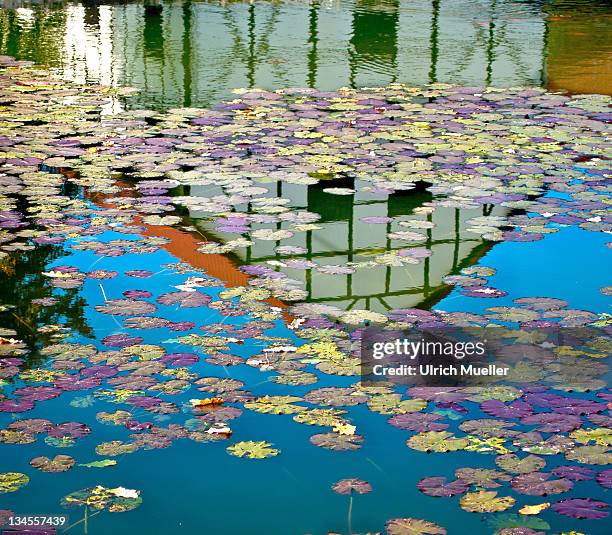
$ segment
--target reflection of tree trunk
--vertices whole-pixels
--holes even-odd
[[[387,74],[392,73],[391,81],[395,81],[397,76],[398,35],[399,21],[399,0],[390,0],[383,2],[376,0],[359,0],[354,12],[352,25],[353,33],[351,37],[349,55],[350,83],[351,87],[356,87],[357,68],[361,65],[380,74]]]

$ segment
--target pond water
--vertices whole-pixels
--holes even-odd
[[[137,108],[202,107],[232,96],[233,89],[244,87],[271,89],[295,86],[333,90],[343,87],[381,86],[396,81],[418,86],[431,82],[506,87],[521,85],[541,85],[552,89],[610,94],[612,87],[610,68],[612,8],[608,2],[582,0],[518,1],[460,0],[314,0],[310,1],[217,2],[213,1],[99,2],[2,2],[22,8],[0,11],[0,53],[54,67],[67,79],[137,87],[143,92],[130,103]]]
[[[31,443],[11,444],[11,435],[0,441],[0,472],[28,473],[31,482],[18,492],[0,493],[0,513],[6,508],[22,514],[67,512],[60,505],[62,496],[97,485],[141,490],[143,503],[129,514],[96,513],[67,532],[93,534],[255,534],[379,533],[391,517],[423,518],[444,527],[449,534],[493,533],[504,527],[529,526],[540,532],[610,533],[610,521],[563,517],[549,507],[536,517],[508,513],[476,514],[460,509],[457,498],[431,498],[415,486],[423,477],[454,477],[456,468],[470,466],[498,470],[497,455],[472,450],[440,454],[406,447],[413,433],[386,423],[390,413],[381,414],[362,403],[340,408],[365,438],[362,448],[344,453],[314,446],[308,439],[330,426],[298,425],[290,414],[274,415],[244,409],[244,415],[229,422],[234,433],[230,440],[210,441],[207,419],[191,407],[190,398],[211,397],[185,383],[177,391],[154,390],[182,373],[242,380],[246,389],[259,399],[262,395],[302,396],[319,387],[351,387],[359,377],[323,373],[308,361],[317,384],[278,384],[273,379],[280,373],[228,361],[225,353],[247,359],[261,354],[264,346],[295,343],[295,347],[311,341],[289,326],[295,315],[279,297],[238,305],[224,290],[245,286],[260,269],[289,277],[304,291],[303,302],[388,314],[390,310],[417,307],[424,310],[481,314],[492,306],[511,306],[517,297],[562,298],[569,308],[609,324],[610,224],[598,202],[607,190],[602,154],[578,145],[589,157],[555,170],[563,178],[573,173],[574,182],[538,186],[528,199],[555,208],[555,201],[573,202],[567,221],[545,223],[552,215],[494,201],[477,206],[443,205],[448,195],[424,179],[408,189],[371,189],[371,178],[356,173],[318,174],[316,184],[252,173],[253,194],[234,202],[236,191],[231,177],[215,181],[185,178],[168,188],[144,193],[144,205],[135,200],[134,182],[165,177],[157,168],[175,163],[149,159],[143,138],[137,138],[149,126],[165,141],[176,134],[186,143],[197,143],[181,130],[191,123],[160,115],[174,108],[212,107],[236,97],[235,88],[256,87],[273,91],[290,86],[334,91],[341,87],[383,86],[398,81],[415,87],[437,82],[483,87],[537,86],[573,94],[612,94],[609,2],[555,0],[547,1],[423,0],[272,2],[4,2],[0,10],[0,53],[45,65],[68,81],[132,87],[142,90],[130,98],[114,98],[102,111],[155,109],[141,125],[137,112],[125,127],[133,133],[136,171],[112,174],[120,188],[104,195],[113,146],[77,124],[65,136],[94,136],[83,144],[85,162],[79,171],[96,179],[59,180],[49,188],[17,195],[19,212],[46,215],[50,210],[38,195],[69,199],[60,203],[66,225],[49,233],[66,241],[43,241],[0,257],[0,338],[13,329],[28,352],[19,377],[0,379],[0,403],[14,388],[51,386],[56,379],[40,371],[66,373],[73,379],[73,371],[105,381],[100,387],[64,385],[61,395],[36,404],[31,412],[0,410],[0,430],[27,417],[54,422],[85,422],[92,432],[74,441],[45,437],[46,430]],[[466,421],[490,417],[477,394],[450,404],[445,399],[430,399],[427,411],[459,437]],[[487,240],[475,218],[511,219],[527,226],[530,217],[555,232],[544,232],[536,242]],[[2,157],[2,177],[75,177],[65,170],[42,165],[40,146],[18,139],[19,150],[32,151],[33,163],[25,160],[29,153]],[[140,337],[167,354],[188,352],[198,358],[184,369],[172,361],[146,368],[147,357],[134,365],[111,337]],[[556,502],[566,496],[608,501],[610,491],[593,479],[576,480],[574,492],[552,496],[514,494],[507,480],[482,484],[520,503]],[[136,299],[157,304],[165,323],[153,329],[141,318],[129,328],[121,314],[108,314],[107,303],[139,289]],[[77,466],[63,473],[40,473],[28,464],[36,456],[72,455],[81,464],[110,458],[119,462],[107,469]],[[282,453],[263,460],[241,459],[227,454],[226,447],[239,441],[266,440]],[[318,216],[316,227],[296,230],[296,220],[239,219],[263,213],[257,206],[288,206],[290,212]],[[446,277],[466,274],[486,277],[486,285],[508,293],[496,299],[468,295]],[[215,306],[184,307],[161,297],[203,276],[203,285],[186,288],[209,296]],[[168,437],[109,423],[99,413],[129,409],[133,421],[164,429],[177,423],[167,448]],[[347,520],[348,497],[330,491],[336,480],[355,477],[371,482],[375,491],[352,497],[352,509]],[[142,219],[160,212],[167,192],[183,217],[177,225],[159,225]],[[238,237],[253,242],[221,254],[199,254],[206,241],[230,242]],[[95,447],[116,440],[140,443],[138,452],[115,456]],[[237,337],[221,346],[190,344],[181,336]],[[595,422],[580,414],[584,428],[606,427],[610,407],[596,409]],[[572,463],[561,454],[542,454],[548,471]],[[572,398],[600,404],[611,401],[595,392],[571,393]],[[419,263],[397,263],[391,260],[405,250],[418,251]],[[126,390],[146,391],[148,405],[134,399],[125,404]],[[293,233],[279,240],[255,239],[264,232]],[[82,284],[62,286],[62,271],[73,274]],[[210,210],[211,198],[228,208],[222,218]],[[62,340],[62,327],[75,346],[51,349]],[[422,234],[408,245],[401,233],[409,229]],[[123,382],[105,383],[118,365]],[[72,524],[83,519],[83,508],[70,510]],[[610,119],[602,110],[585,127]],[[203,169],[206,162],[190,163],[181,170]],[[438,163],[450,165],[455,154],[443,154]],[[579,465],[602,472],[604,462]],[[0,344],[0,356],[10,355],[10,343]],[[549,143],[530,130],[533,143]],[[83,351],[85,367],[71,359]],[[35,117],[24,127],[38,133]],[[88,174],[87,150],[96,161]],[[146,211],[147,194],[158,211]],[[345,266],[363,264],[368,268],[342,271]],[[42,374],[42,380],[27,376],[29,370]],[[10,197],[13,183],[1,182]],[[93,354],[108,352],[109,363]],[[108,124],[99,133],[112,136]],[[44,299],[53,296],[56,302],[46,306]]]
[[[116,102],[108,111],[133,108],[205,107],[232,96],[236,88],[314,87],[325,90],[402,82],[417,86],[437,82],[477,86],[543,86],[556,90],[608,94],[612,91],[610,21],[612,10],[609,3],[584,1],[504,2],[471,0],[441,1],[363,1],[261,2],[14,2],[0,13],[0,53],[52,67],[68,80],[137,87],[141,93],[123,102]],[[476,215],[474,211],[449,209],[436,212],[436,232],[428,234],[427,246],[434,254],[423,267],[379,267],[377,274],[335,276],[285,269],[288,276],[301,278],[311,301],[382,311],[398,306],[432,306],[451,290],[441,279],[476,261],[491,248],[465,230],[464,221]],[[323,228],[291,244],[307,247],[303,258],[332,264],[361,260],[376,251],[399,248],[385,236],[393,230],[364,224],[362,217],[407,215],[414,218],[412,211],[430,200],[429,192],[398,193],[373,200],[352,196],[337,198],[323,192],[323,186],[288,187],[270,186],[270,196],[291,197],[291,206],[306,208],[322,215]],[[232,258],[236,264],[283,261],[267,247],[239,251]],[[215,228],[191,214],[206,235],[215,235]],[[194,187],[187,190],[193,197],[214,194],[210,189]]]

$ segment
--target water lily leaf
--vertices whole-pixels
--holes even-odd
[[[332,408],[328,409],[318,408],[303,411],[293,416],[293,420],[299,423],[303,423],[309,425],[327,426],[332,427],[344,422],[342,415],[346,414],[346,411]]]
[[[106,510],[110,512],[127,512],[135,509],[141,505],[140,491],[118,487],[113,489],[109,489],[101,486],[83,489],[72,493],[62,498],[61,505],[66,508],[81,507],[86,506],[94,510]]]
[[[506,513],[491,515],[485,523],[492,528],[499,528],[495,535],[502,534],[505,530],[509,530],[508,535],[540,535],[544,532],[537,532],[534,530],[550,530],[550,525],[540,518],[534,516]],[[513,533],[514,530],[519,530],[518,533]]]
[[[140,316],[154,312],[158,309],[154,304],[144,301],[132,299],[116,299],[112,300],[106,301],[104,305],[99,305],[95,307],[98,312],[105,314],[124,316]]]
[[[612,430],[601,427],[603,428],[587,429],[577,429],[568,435],[577,443],[582,444],[588,444],[592,442],[598,445],[605,446],[612,446]]]
[[[336,451],[353,451],[359,449],[362,445],[364,438],[363,436],[354,434],[349,435],[332,432],[330,433],[317,434],[310,437],[310,441],[313,445],[324,448]]]
[[[595,500],[591,498],[575,498],[562,500],[552,505],[552,509],[556,511],[557,513],[574,518],[581,519],[596,519],[608,517],[610,512],[603,510],[608,508],[608,504],[604,502]]]
[[[508,421],[495,419],[479,419],[477,420],[466,420],[459,425],[459,429],[465,432],[483,437],[490,438],[510,437],[516,435],[515,431],[509,429],[517,424]]]
[[[548,502],[538,504],[534,505],[527,505],[519,509],[519,513],[523,515],[536,515],[552,505]]]
[[[28,444],[32,443],[36,441],[36,436],[27,432],[23,431],[4,430],[0,430],[0,442],[8,444]]]
[[[196,291],[180,291],[178,292],[173,292],[164,294],[157,298],[158,303],[168,306],[177,305],[182,308],[195,308],[205,306],[212,300],[209,295]]]
[[[563,415],[552,413],[539,413],[524,417],[520,422],[527,425],[534,424],[541,424],[536,429],[541,432],[557,433],[571,431],[578,428],[582,424],[582,420],[579,417],[570,415]]]
[[[534,409],[528,403],[518,400],[508,404],[492,399],[494,400],[487,400],[482,403],[480,407],[482,411],[492,416],[500,418],[523,418],[531,415]]]
[[[463,449],[468,445],[468,440],[464,438],[459,438],[447,431],[429,431],[416,434],[408,440],[407,444],[410,448],[426,452],[444,452],[455,451]]]
[[[385,526],[388,535],[446,535],[446,530],[443,528],[431,522],[414,518],[395,518],[387,521]]]
[[[102,459],[102,460],[90,462],[91,463],[79,464],[78,466],[89,468],[103,468],[117,465],[117,461],[112,459]]]
[[[573,483],[568,479],[556,479],[550,480],[552,474],[540,472],[532,472],[525,474],[521,474],[513,478],[511,484],[514,490],[522,494],[537,496],[546,496],[550,494],[556,494],[565,492],[573,488]]]
[[[125,443],[118,440],[114,440],[109,442],[105,442],[98,445],[95,450],[98,455],[107,456],[114,456],[131,453],[139,449],[139,445],[135,443]]]
[[[584,464],[603,465],[612,464],[612,454],[609,447],[594,445],[592,446],[583,446],[574,448],[566,453],[566,458],[571,461],[576,461]]]
[[[460,499],[460,505],[463,510],[470,512],[486,513],[504,511],[508,509],[514,505],[515,501],[513,497],[498,497],[496,491],[479,491],[466,494]]]
[[[460,468],[455,471],[455,477],[469,485],[474,485],[486,489],[497,488],[502,485],[496,480],[503,481],[508,481],[511,479],[507,474],[495,470],[480,468]]]
[[[458,479],[448,482],[445,477],[426,477],[428,478],[421,479],[417,485],[418,489],[425,494],[434,497],[449,497],[462,494],[468,490],[470,486],[470,484],[460,479]]]
[[[374,396],[369,399],[367,403],[371,411],[383,414],[399,414],[420,411],[426,407],[428,402],[426,400],[414,399],[402,400],[400,394],[382,394],[384,395]]]
[[[598,484],[599,483],[602,487],[607,488],[612,488],[612,469],[608,469],[598,474],[596,478]]]
[[[306,410],[306,407],[294,405],[295,402],[303,400],[301,398],[294,396],[264,396],[252,402],[248,402],[244,403],[244,407],[261,413],[274,414],[294,414]]]
[[[272,381],[279,384],[284,384],[288,385],[297,386],[311,384],[315,383],[319,380],[315,374],[298,370],[287,370],[281,374],[274,377]]]
[[[30,462],[31,466],[44,472],[64,472],[70,470],[75,463],[74,458],[66,455],[56,455],[52,460],[47,457],[39,457],[33,458]]]
[[[546,461],[540,457],[533,455],[529,455],[521,460],[517,455],[510,453],[496,457],[495,462],[499,467],[508,472],[515,474],[525,474],[538,471],[546,465]]]
[[[45,444],[53,447],[60,448],[67,448],[75,446],[75,439],[69,436],[64,436],[60,438],[48,436],[44,440]]]
[[[343,479],[339,481],[332,485],[332,490],[339,494],[346,495],[350,495],[353,493],[361,494],[365,494],[371,492],[372,488],[371,484],[366,481],[360,479],[354,478],[349,479]]]
[[[360,393],[353,388],[333,387],[326,387],[310,391],[304,398],[306,401],[313,404],[327,405],[336,407],[341,406],[353,406],[367,401],[368,397]]]
[[[25,474],[13,472],[7,472],[5,473],[0,473],[0,493],[14,492],[18,490],[29,483],[29,478]]]
[[[242,441],[244,442],[239,442],[227,448],[228,453],[234,456],[241,457],[246,457],[252,459],[262,459],[278,455],[281,451],[272,447],[272,444],[264,441]]]
[[[595,475],[595,471],[591,469],[585,467],[572,465],[565,465],[554,468],[552,471],[553,474],[561,478],[567,479],[573,481],[580,481],[589,480],[593,479]]]

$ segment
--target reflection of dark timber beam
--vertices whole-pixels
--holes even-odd
[[[311,46],[311,47],[308,53],[308,86],[312,88],[316,87],[317,69],[317,47],[319,39],[318,34],[318,19],[319,1],[313,1],[309,11],[309,37],[308,42]]]
[[[543,36],[542,57],[542,65],[540,75],[540,85],[543,87],[547,87],[548,74],[547,73],[548,52],[549,40],[549,29],[548,16],[544,16],[543,22],[544,26]]]
[[[255,31],[256,27],[255,14],[255,3],[251,3],[248,10],[248,36],[249,42],[247,64],[247,77],[250,88],[255,87],[255,50],[256,40]]]
[[[353,249],[352,252],[348,250],[322,251],[316,253],[312,252],[293,254],[289,256],[281,256],[280,259],[304,258],[310,260],[314,258],[322,258],[348,255],[361,256],[376,254],[381,254],[392,251],[406,249],[407,245],[402,246],[387,248],[363,248]],[[455,243],[455,238],[448,239],[432,240],[429,246],[432,246]],[[267,256],[252,258],[251,261],[256,262],[261,262],[278,259],[276,255]],[[462,243],[481,243],[481,240],[475,238],[473,239],[465,239]]]
[[[388,297],[397,297],[405,295],[415,295],[421,293],[426,293],[425,299],[413,307],[429,310],[438,302],[448,295],[454,288],[454,286],[442,284],[428,289],[428,293],[425,292],[425,288],[421,287],[382,293],[359,296],[353,295],[347,296],[325,297],[309,299],[310,302],[332,302],[350,299],[354,300],[351,306],[347,309],[352,308],[361,299],[369,300],[373,299],[377,299],[388,311],[391,307],[386,304],[384,299]],[[471,251],[471,253],[449,274],[455,274],[465,268],[473,265],[483,256],[492,249],[496,242],[483,242]]]
[[[494,36],[495,26],[495,20],[496,0],[492,0],[491,5],[490,18],[488,28],[488,36],[486,54],[487,60],[485,85],[490,87],[492,80],[494,56],[495,42]]]
[[[192,40],[192,9],[191,2],[188,0],[183,3],[183,21],[184,25],[183,38],[183,51],[182,58],[183,72],[184,100],[183,102],[185,107],[190,107],[192,103]]]
[[[429,83],[437,83],[437,67],[439,51],[438,46],[438,35],[439,27],[438,29],[440,8],[440,0],[432,0],[432,19],[430,37],[431,63],[429,74]]]

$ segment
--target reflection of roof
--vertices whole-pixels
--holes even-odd
[[[251,277],[239,270],[229,257],[219,254],[204,254],[197,251],[198,242],[203,240],[190,233],[173,227],[167,226],[148,225],[142,222],[141,217],[136,217],[134,222],[145,229],[140,235],[162,237],[168,239],[168,243],[161,245],[161,247],[180,260],[196,268],[203,269],[207,275],[218,279],[223,282],[226,287],[247,286]],[[91,197],[96,205],[108,208],[114,206],[105,202],[104,196],[97,194]],[[271,305],[282,308],[287,308],[287,304],[275,298],[271,298],[267,300]],[[114,196],[129,196],[132,192],[126,190]]]

